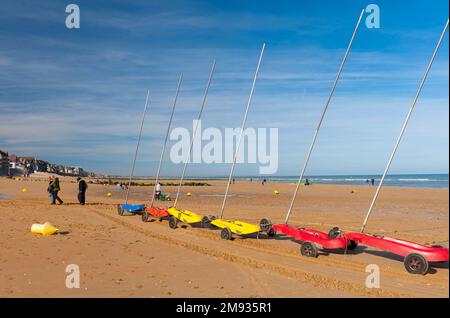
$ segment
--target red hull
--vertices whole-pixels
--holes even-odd
[[[345,236],[348,240],[352,240],[362,244],[366,245],[390,252],[404,257],[412,253],[416,253],[422,255],[429,262],[442,262],[449,261],[449,249],[442,247],[431,247],[408,241],[393,238],[369,235],[362,233],[346,233]]]
[[[146,211],[151,215],[158,218],[166,217],[170,215],[168,211],[166,209],[159,207],[146,207]]]
[[[333,238],[333,239],[328,238],[328,233],[323,232],[308,228],[293,227],[286,224],[276,224],[278,225],[273,225],[273,229],[286,235],[297,239],[302,242],[312,242],[317,244],[321,246],[326,249],[335,249],[346,248],[349,240],[344,237]]]

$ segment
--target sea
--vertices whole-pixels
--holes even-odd
[[[449,174],[390,174],[385,177],[384,186],[403,187],[414,187],[437,188],[449,188]],[[303,182],[307,178],[311,184],[325,184],[348,185],[370,185],[371,178],[375,180],[374,185],[378,185],[382,175],[310,175],[304,177]],[[298,176],[236,176],[235,180],[248,180],[252,179],[255,182],[260,182],[265,178],[268,182],[285,183],[294,183],[298,182]],[[228,176],[207,176],[197,177],[189,176],[184,179],[187,180],[228,180]],[[173,180],[178,180],[179,177],[168,176],[164,176],[160,179]],[[137,177],[135,178],[150,179],[153,177]]]
[[[387,175],[384,181],[384,186],[403,187],[415,187],[438,188],[449,188],[449,174],[393,174],[391,175]],[[312,175],[304,177],[303,182],[307,178],[311,184],[325,184],[348,185],[370,185],[371,178],[375,180],[374,184],[378,185],[382,175],[323,175],[317,176]],[[235,180],[248,180],[252,179],[255,182],[260,182],[265,178],[268,182],[289,183],[294,183],[298,182],[298,176],[274,176],[270,177],[258,176],[236,176]],[[229,178],[224,176],[202,177],[191,177],[191,176],[186,179],[217,180],[226,180]]]
[[[416,187],[439,188],[449,188],[449,174],[400,174],[386,175],[383,186],[406,187]],[[371,179],[375,179],[375,185],[378,185],[382,175],[328,175],[326,176],[307,176],[302,180],[304,181],[307,177],[310,183],[323,184],[354,185],[366,185],[370,184]],[[294,183],[298,182],[298,177],[292,176],[284,176],[280,177],[266,178],[268,181],[284,183]]]

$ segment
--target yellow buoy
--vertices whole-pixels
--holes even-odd
[[[189,192],[188,191],[187,196],[191,196],[191,193]]]
[[[273,192],[276,196],[277,194],[278,196],[279,192],[278,190],[274,190]]]
[[[26,188],[22,188],[22,192],[24,193],[28,191],[27,190]]]
[[[112,193],[108,192],[110,193],[107,193],[107,196],[110,197],[112,196]]]
[[[49,222],[47,222],[43,224],[33,224],[31,227],[31,232],[34,234],[40,234],[45,236],[54,234],[58,232],[59,230]]]
[[[15,181],[19,181],[19,178],[17,177],[16,176]]]

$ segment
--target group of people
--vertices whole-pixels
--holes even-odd
[[[60,182],[58,177],[50,176],[49,178],[49,182],[47,190],[50,196],[51,204],[55,205],[57,201],[59,205],[63,204],[63,200],[58,196],[59,191],[61,191]],[[80,177],[77,178],[78,189],[78,193],[77,197],[80,204],[84,206],[86,198],[86,193],[88,186],[85,180],[84,180]]]

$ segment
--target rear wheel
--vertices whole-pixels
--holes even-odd
[[[177,219],[173,216],[172,215],[169,219],[169,226],[171,229],[175,229],[177,228],[178,220],[179,219]]]
[[[261,231],[266,232],[264,233],[269,233],[272,228],[272,224],[270,220],[265,218],[262,218],[260,222],[260,227]]]
[[[317,247],[313,243],[309,242],[303,242],[301,246],[301,253],[303,256],[310,257],[317,257],[318,253]]]
[[[223,230],[222,228],[221,234],[221,238],[225,240],[231,240],[232,236],[232,233],[230,229],[228,228],[224,228]]]
[[[422,255],[414,253],[411,253],[405,257],[404,264],[407,271],[412,274],[419,274],[424,275],[428,272],[429,266],[428,262]]]
[[[268,236],[271,237],[275,237],[277,233],[276,232],[272,227],[267,233]]]
[[[119,203],[118,205],[117,203],[117,212],[119,216],[123,216],[124,211]]]
[[[147,222],[149,217],[149,213],[145,210],[144,210],[141,215],[141,218],[143,222]]]
[[[350,250],[355,250],[357,248],[358,244],[356,241],[350,240],[349,240],[347,245],[347,249]]]
[[[211,220],[207,217],[209,216],[204,216],[202,219],[201,224],[203,228],[207,227],[209,225],[210,221]]]

